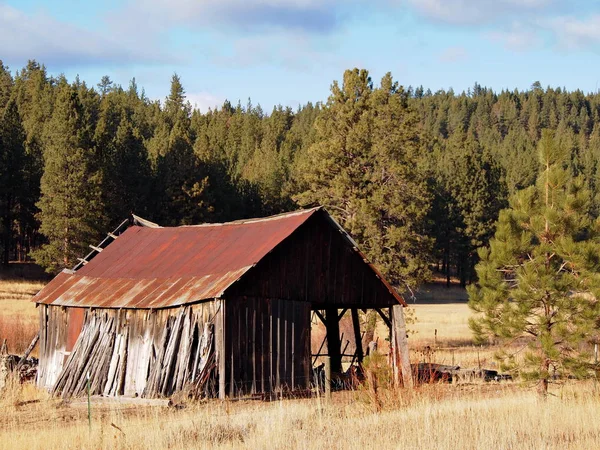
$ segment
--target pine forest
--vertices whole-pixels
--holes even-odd
[[[373,81],[366,70],[348,70],[332,83],[329,98],[297,107],[277,106],[268,112],[252,101],[226,101],[212,110],[198,111],[186,99],[184,83],[175,73],[170,81],[170,94],[162,101],[150,100],[133,79],[125,88],[104,77],[93,87],[78,79],[50,76],[42,64],[32,61],[16,72],[0,63],[0,245],[2,263],[33,259],[51,273],[73,266],[102,236],[133,213],[165,226],[225,221],[269,215],[323,204],[395,284],[410,289],[438,274],[467,286],[477,279],[478,248],[488,246],[501,210],[509,206],[509,198],[539,182],[538,144],[542,137],[564,153],[560,169],[580,181],[592,198],[585,206],[595,219],[600,213],[600,94],[546,87],[535,81],[527,91],[493,91],[476,83],[467,92],[431,91],[421,86],[404,86],[390,74]]]

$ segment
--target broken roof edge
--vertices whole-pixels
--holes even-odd
[[[133,220],[133,225],[151,228],[192,228],[217,226],[238,225],[263,222],[288,218],[303,214],[308,214],[325,208],[321,206],[281,213],[265,217],[242,219],[226,222],[207,222],[198,224],[182,225],[171,227],[164,227],[141,217],[134,214],[132,214]]]
[[[132,214],[133,222],[134,226],[135,225],[151,228],[162,228],[161,226],[155,223],[141,217],[134,214]]]

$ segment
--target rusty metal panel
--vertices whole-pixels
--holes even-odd
[[[166,308],[203,300],[221,297],[225,290],[291,234],[320,208],[306,210],[265,218],[219,224],[158,228],[134,226],[129,228],[78,271],[63,271],[33,298],[34,302],[45,304],[78,307],[127,308]]]
[[[66,351],[71,352],[79,336],[83,326],[85,315],[85,310],[78,308],[69,308],[67,312],[68,314],[68,325],[67,336]]]

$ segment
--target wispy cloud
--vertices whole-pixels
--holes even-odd
[[[157,28],[175,24],[193,26],[203,26],[211,28],[231,27],[237,31],[251,32],[259,30],[292,30],[311,33],[328,33],[337,28],[346,3],[338,0],[257,0],[253,1],[241,0],[131,0],[125,10],[143,17],[145,22]],[[123,16],[121,12],[113,17]]]
[[[480,25],[499,21],[506,17],[512,16],[516,14],[528,13],[541,10],[546,7],[554,3],[554,0],[407,0],[408,4],[412,6],[416,11],[426,18],[457,25]]]
[[[41,12],[31,15],[26,14],[16,8],[0,3],[0,54],[5,61],[21,63],[28,59],[37,59],[48,65],[53,65],[61,67],[74,64],[81,65],[100,65],[108,63],[128,64],[172,61],[173,58],[157,49],[148,50],[148,47],[123,45],[123,43],[115,38],[102,33],[93,32],[69,23],[63,22]]]
[[[531,25],[526,25],[516,22],[506,29],[492,31],[487,33],[487,37],[493,41],[501,43],[506,48],[513,51],[527,51],[542,44],[542,40],[540,36],[540,30]]]
[[[460,62],[464,61],[468,59],[468,53],[464,47],[456,46],[452,46],[454,47],[449,47],[442,51],[438,56],[438,61],[446,63],[453,63]]]
[[[600,14],[595,14],[586,18],[580,19],[569,16],[562,16],[544,20],[540,20],[539,24],[551,31],[554,35],[558,46],[566,49],[575,50],[583,49],[600,45]]]

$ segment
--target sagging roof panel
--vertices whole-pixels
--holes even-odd
[[[224,291],[315,213],[319,207],[272,217],[227,223],[177,227],[160,227],[132,226],[77,271],[63,271],[33,298],[34,302],[55,305],[81,307],[127,308],[165,308],[220,297]]]

